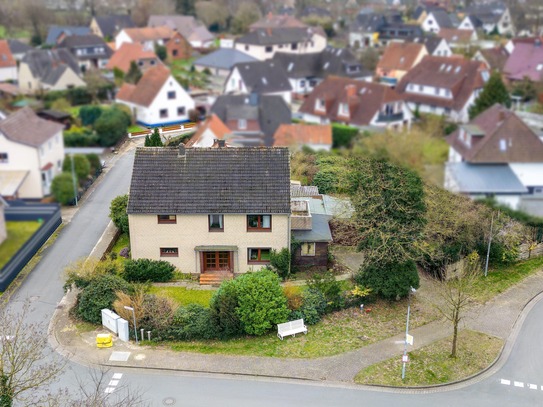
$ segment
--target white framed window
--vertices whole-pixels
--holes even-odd
[[[315,110],[325,112],[326,110],[326,105],[324,99],[317,99],[315,102]]]
[[[338,113],[339,115],[347,117],[349,116],[349,107],[347,103],[341,103],[339,104]]]

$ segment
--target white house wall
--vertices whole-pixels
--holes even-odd
[[[126,30],[121,30],[117,35],[115,38],[115,49],[119,49],[123,43],[133,43],[133,41],[131,37],[124,31]]]
[[[19,67],[18,80],[18,86],[22,93],[27,94],[32,94],[41,89],[40,83],[33,75],[27,63],[22,62]]]
[[[453,54],[451,49],[448,44],[444,39],[442,39],[439,44],[434,51],[432,55],[435,56],[440,56],[449,57]]]
[[[294,54],[317,53],[322,51],[326,48],[327,40],[325,37],[319,35],[313,34],[311,41],[299,42],[297,49],[293,50],[291,48],[291,44],[284,44],[270,45],[271,49],[270,52],[266,51],[266,46],[238,43],[235,44],[235,49],[245,53],[261,61],[272,59],[276,52],[290,53]]]
[[[0,68],[0,82],[7,81],[17,81],[18,76],[17,73],[17,68],[18,67],[14,66],[12,67]]]
[[[235,67],[225,81],[224,92],[225,94],[232,93],[248,93],[247,88],[241,76],[237,67]]]
[[[432,13],[429,13],[425,20],[423,22],[421,26],[422,30],[426,32],[439,33],[440,29],[436,19],[435,18]]]

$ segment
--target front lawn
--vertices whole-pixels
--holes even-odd
[[[370,384],[394,386],[422,386],[446,383],[466,378],[488,367],[497,357],[503,345],[503,340],[479,332],[471,331],[460,331],[458,342],[457,358],[450,358],[452,337],[439,341],[415,351],[409,353],[409,361],[406,365],[405,381],[401,380],[402,363],[401,355],[383,362],[373,365],[359,372],[355,378],[355,382],[361,384]]]
[[[209,303],[214,291],[214,290],[187,289],[186,287],[172,286],[151,286],[149,293],[159,296],[173,299],[179,306],[186,306],[192,303],[196,303],[209,308]]]
[[[38,221],[6,221],[7,238],[0,246],[0,269],[10,260],[31,236],[38,230],[41,225]]]
[[[138,125],[132,125],[127,128],[127,133],[131,133],[143,131],[147,130],[148,129]]]
[[[401,333],[405,330],[405,314],[407,307],[406,300],[390,303],[380,300],[373,304],[371,313],[363,313],[357,308],[352,308],[327,315],[320,323],[308,327],[308,335],[301,334],[294,337],[289,337],[282,341],[277,338],[276,329],[261,337],[243,337],[229,340],[197,341],[169,343],[172,349],[178,351],[190,351],[211,354],[220,354],[290,358],[311,358],[335,355],[356,349]],[[414,328],[428,323],[436,318],[436,314],[431,311],[429,313],[420,310],[412,313],[411,326]],[[419,309],[415,298],[413,308]]]

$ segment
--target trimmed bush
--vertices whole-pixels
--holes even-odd
[[[63,132],[64,143],[66,147],[81,147],[98,146],[98,137],[94,134],[92,130],[82,127],[72,126],[69,131],[68,129]]]
[[[356,135],[359,133],[359,129],[352,127],[335,123],[332,123],[332,132],[333,148],[342,148],[340,147],[350,148]]]
[[[111,200],[109,217],[120,231],[122,233],[129,233],[129,227],[127,210],[128,198],[128,194],[115,197],[112,201]]]
[[[97,324],[101,323],[101,310],[105,308],[111,309],[113,303],[116,299],[116,291],[131,292],[131,285],[117,275],[105,274],[97,277],[90,281],[88,285],[78,294],[78,298],[76,312],[79,317],[85,321]]]
[[[303,301],[302,305],[298,311],[300,316],[297,318],[303,318],[305,323],[308,325],[313,325],[319,322],[322,316],[326,313],[327,303],[326,299],[322,292],[315,288],[309,288],[303,292],[302,297]]]
[[[392,300],[407,296],[411,287],[415,288],[419,288],[419,278],[416,265],[413,261],[401,262],[403,263],[385,262],[372,263],[366,266],[362,266],[359,273],[355,277],[356,282],[361,286],[371,288],[374,293],[386,299]]]
[[[79,117],[81,120],[82,125],[87,126],[92,126],[101,115],[103,111],[102,107],[98,105],[87,105],[81,107],[79,111]]]
[[[186,340],[209,339],[213,339],[217,337],[218,333],[216,327],[213,322],[212,317],[211,310],[199,304],[190,304],[186,307],[179,307],[174,316],[172,324],[168,329],[164,331],[164,336],[169,339],[174,340]]]
[[[91,164],[85,155],[79,154],[75,154],[73,157],[73,161],[74,171],[78,179],[79,183],[85,180],[89,176],[91,168]],[[71,173],[72,163],[72,155],[66,155],[63,165],[63,172]]]
[[[147,259],[139,259],[135,260],[129,260],[125,263],[122,275],[128,282],[145,282],[149,281],[154,282],[166,282],[171,280],[174,274],[175,268],[171,263],[164,261],[159,261]]]
[[[223,282],[217,291],[213,295],[210,301],[210,307],[212,318],[212,322],[217,328],[218,337],[225,338],[232,337],[243,333],[243,328],[239,317],[236,310],[238,305],[238,299],[235,280],[228,280]]]
[[[69,173],[64,172],[59,174],[53,178],[51,186],[51,191],[56,201],[62,205],[67,205],[71,203],[75,198],[74,191],[74,185],[72,175]]]

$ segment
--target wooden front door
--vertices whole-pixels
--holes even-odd
[[[231,252],[223,251],[218,251],[214,252],[203,252],[202,259],[203,268],[203,272],[218,271],[226,271],[231,272],[232,269],[231,264]]]

